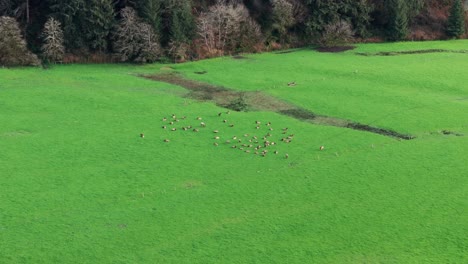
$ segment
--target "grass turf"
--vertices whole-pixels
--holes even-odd
[[[270,112],[226,113],[213,104],[194,101],[183,97],[187,92],[182,88],[137,77],[137,73],[156,73],[168,68],[158,64],[141,67],[124,65],[78,65],[56,66],[49,70],[28,68],[0,69],[0,263],[9,263],[364,263],[463,263],[467,261],[467,183],[468,136],[443,135],[440,131],[445,129],[468,135],[468,93],[466,71],[466,54],[442,53],[380,57],[357,56],[353,53],[438,48],[459,50],[466,46],[466,41],[416,43],[360,45],[357,50],[336,54],[325,54],[307,50],[284,54],[248,55],[246,61],[223,58],[170,66],[187,77],[238,90],[261,90],[318,113],[411,133],[417,136],[415,140],[401,141],[369,133],[334,127],[312,125]],[[242,138],[245,133],[261,136],[269,132],[280,143],[274,147],[280,154],[269,153],[266,157],[246,153],[223,142],[235,136]],[[161,128],[172,113],[188,118],[177,123],[177,132]],[[279,141],[282,127],[288,127],[294,138],[290,145]],[[181,131],[180,126],[195,125],[201,132]],[[197,116],[201,116],[208,127],[200,128]],[[297,81],[297,87],[286,87],[288,81]],[[214,129],[219,130],[220,140],[214,140]],[[255,129],[255,120],[262,121],[261,129]],[[273,132],[263,125],[272,122]],[[207,70],[204,76],[192,73]],[[325,151],[318,151],[319,145],[325,145]],[[230,128],[223,119],[236,126]]]

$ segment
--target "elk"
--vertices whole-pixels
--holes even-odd
[[[285,158],[288,159],[289,157],[289,155],[287,154],[285,154]]]
[[[206,124],[203,122],[202,122],[199,124],[203,127],[206,127]]]
[[[171,131],[176,131],[177,129],[176,128],[172,128]]]
[[[171,141],[168,139],[164,139],[164,143],[165,141],[166,143]]]
[[[319,150],[321,151],[324,150],[324,146],[320,146]]]
[[[218,143],[214,142],[213,146],[214,144],[214,146],[218,146]]]
[[[167,118],[165,117],[161,120],[163,121],[167,121]]]
[[[219,131],[218,130],[214,130],[213,133],[218,133]]]
[[[287,85],[290,87],[297,85],[296,84],[296,83],[294,80],[293,82],[289,82]]]
[[[164,125],[164,126],[161,127],[164,129],[168,128]]]
[[[202,120],[202,118],[201,117],[197,117],[196,120]]]
[[[140,136],[142,138],[144,138],[145,137],[143,133],[141,133]]]
[[[220,112],[219,111],[218,116],[221,116],[223,114]]]

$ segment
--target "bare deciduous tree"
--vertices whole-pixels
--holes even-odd
[[[0,65],[10,66],[19,65],[39,65],[39,61],[37,56],[32,53],[27,49],[26,42],[22,36],[18,23],[13,17],[0,16]]]
[[[62,60],[65,52],[63,31],[61,27],[61,23],[53,18],[49,18],[45,24],[42,35],[44,39],[44,43],[41,48],[44,58],[50,62],[57,62]]]
[[[254,37],[261,35],[258,24],[250,18],[247,8],[241,3],[236,1],[229,3],[225,1],[218,1],[218,3],[209,8],[209,11],[202,13],[199,17],[197,25],[198,34],[201,39],[204,46],[211,55],[225,54],[227,52],[234,51],[239,45],[245,34],[253,34]]]
[[[351,24],[349,22],[342,20],[326,25],[319,41],[319,44],[324,47],[340,46],[348,43],[353,40],[354,34]]]
[[[286,0],[272,0],[273,10],[273,29],[277,32],[279,39],[280,37],[280,42],[284,42],[288,32],[288,28],[294,25],[295,20],[293,15],[294,15],[293,11],[294,11],[292,4]]]
[[[306,5],[300,0],[289,0],[292,6],[292,14],[294,21],[294,23],[301,23],[305,22],[308,16],[308,9]]]
[[[154,62],[159,58],[160,50],[160,46],[158,37],[153,28],[148,24],[142,21],[137,15],[134,9],[128,7],[121,10],[122,19],[116,28],[115,37],[116,39],[114,48],[122,61],[132,61],[145,63],[146,62]]]
[[[189,52],[190,48],[189,44],[188,44],[184,42],[175,41],[171,41],[169,44],[168,51],[169,55],[176,61],[174,62],[182,62],[186,61],[188,52]]]

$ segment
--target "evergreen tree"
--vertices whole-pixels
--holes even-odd
[[[408,33],[408,12],[406,3],[402,0],[390,0],[388,6],[391,20],[389,22],[389,26],[388,33],[390,39],[395,41],[405,39]]]
[[[195,33],[195,19],[192,13],[192,6],[191,1],[181,0],[171,0],[167,2],[169,2],[168,8],[170,18],[169,29],[169,41],[174,42],[183,43],[187,43],[194,37]]]
[[[450,11],[450,15],[448,19],[447,29],[447,33],[450,37],[454,37],[457,38],[464,34],[465,32],[464,16],[464,12],[461,0],[455,0],[452,7]]]
[[[88,0],[86,5],[84,27],[85,36],[88,44],[91,49],[103,52],[107,51],[108,47],[108,40],[110,36],[111,30],[115,23],[114,15],[115,17],[112,0]]]
[[[13,4],[11,0],[0,0],[0,16],[6,16],[11,14]]]
[[[162,24],[162,19],[161,21],[162,13],[162,0],[142,0],[140,4],[138,4],[137,11],[138,9],[140,15],[144,20],[146,22],[150,25],[152,26],[153,30],[159,34],[161,32]]]
[[[49,62],[53,62],[62,61],[65,50],[63,43],[64,42],[63,37],[63,33],[60,22],[59,22],[53,18],[49,18],[44,26],[43,34],[42,35],[44,39],[44,43],[42,46],[43,57]]]
[[[85,7],[85,0],[75,0],[71,1],[67,0],[48,0],[50,7],[51,12],[51,16],[58,20],[61,24],[64,35],[64,46],[71,50],[79,49],[83,48],[87,46],[84,38],[83,25],[83,20],[84,15],[83,11]]]
[[[370,21],[370,13],[372,9],[367,0],[331,0],[327,1],[319,0],[305,0],[305,2],[308,6],[310,11],[309,17],[307,23],[307,29],[311,35],[316,35],[319,33],[323,32],[325,26],[335,23],[338,21],[343,20],[350,21],[356,33],[361,36],[366,36],[368,33],[368,28]]]

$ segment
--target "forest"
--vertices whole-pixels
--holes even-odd
[[[69,63],[78,62],[145,62],[164,61],[179,62],[245,52],[251,53],[311,45],[334,46],[355,42],[375,42],[409,40],[428,40],[466,37],[465,30],[468,24],[467,11],[468,1],[456,0],[258,0],[64,0],[0,0],[0,65],[24,65],[37,64],[41,61]]]

